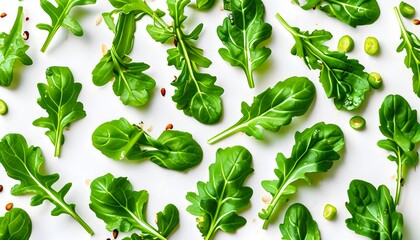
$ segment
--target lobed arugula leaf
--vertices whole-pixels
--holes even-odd
[[[270,49],[260,44],[271,37],[272,28],[270,24],[264,22],[264,13],[265,11],[263,2],[260,0],[232,0],[230,4],[232,12],[230,16],[225,18],[222,25],[217,28],[217,33],[220,39],[227,48],[220,48],[219,53],[225,61],[229,62],[232,66],[236,66],[243,69],[247,78],[250,89],[255,86],[252,72],[267,60],[271,53]]]
[[[399,240],[403,239],[403,215],[396,211],[396,207],[388,189],[385,185],[380,185],[377,190],[371,183],[360,180],[353,180],[350,184],[348,191],[349,202],[346,203],[346,207],[352,216],[352,218],[346,219],[346,224],[348,228],[359,234],[375,240],[380,239]]]
[[[104,123],[97,128],[92,135],[93,146],[99,150],[105,155],[115,160],[120,160],[125,158],[129,160],[138,160],[147,158],[159,166],[173,170],[182,171],[186,170],[200,163],[203,157],[203,153],[201,147],[193,138],[191,134],[184,132],[172,130],[166,130],[156,139],[152,138],[142,129],[138,126],[130,124],[125,118]]]
[[[371,90],[368,80],[369,74],[364,71],[364,66],[354,59],[348,59],[344,52],[336,51],[330,51],[327,46],[323,45],[325,41],[329,40],[333,37],[330,32],[323,30],[316,30],[311,33],[306,31],[302,32],[298,28],[289,26],[279,14],[275,15],[282,24],[292,35],[296,42],[292,49],[291,53],[303,59],[309,69],[321,69],[320,80],[326,93],[328,98],[333,98],[337,109],[342,109],[351,110],[359,108],[365,99],[365,94]]]
[[[46,51],[51,41],[60,27],[64,27],[71,32],[76,36],[83,36],[83,30],[79,23],[72,17],[70,15],[71,10],[75,7],[84,5],[95,4],[97,0],[55,0],[57,7],[47,0],[40,0],[41,8],[51,17],[51,25],[40,23],[42,24],[37,24],[37,28],[48,31],[48,35],[46,40],[41,49],[42,53]]]
[[[388,95],[384,100],[379,111],[380,126],[379,128],[381,132],[387,139],[378,141],[378,146],[395,154],[393,155],[389,155],[387,158],[397,164],[397,176],[396,181],[397,183],[395,199],[395,204],[398,205],[403,184],[406,180],[406,174],[409,167],[416,167],[419,161],[419,153],[415,149],[416,143],[420,143],[420,124],[417,119],[417,110],[412,110],[408,102],[401,95]]]
[[[69,127],[71,123],[76,121],[85,117],[86,113],[83,108],[83,104],[77,100],[83,84],[73,82],[75,81],[69,67],[57,67],[55,66],[47,68],[46,72],[47,84],[42,83],[38,83],[37,87],[40,94],[40,98],[37,101],[40,106],[47,111],[49,117],[40,117],[33,122],[33,125],[50,129],[45,133],[55,146],[54,156],[59,157],[60,155],[62,146],[64,142],[64,137],[63,133],[64,129]]]
[[[401,33],[401,37],[402,41],[398,47],[396,52],[402,52],[405,48],[406,54],[406,58],[405,56],[404,62],[407,68],[411,68],[413,75],[412,79],[413,83],[413,90],[416,95],[420,98],[420,39],[414,34],[406,29],[403,24],[401,18],[398,8],[394,6],[394,11],[396,15],[398,20]]]
[[[22,35],[22,27],[23,7],[20,6],[13,26],[8,35],[4,32],[0,33],[0,86],[10,86],[13,80],[13,70],[17,60],[19,60],[22,64],[27,65],[32,65],[32,59],[25,53],[29,49],[29,45],[25,45]]]
[[[303,204],[295,203],[288,208],[285,215],[284,219],[284,223],[280,224],[280,230],[283,236],[282,239],[285,240],[321,240],[320,234],[317,223],[313,219],[311,214],[307,208]]]
[[[374,23],[378,19],[380,15],[380,9],[378,4],[376,0],[307,0],[305,4],[300,7],[305,10],[319,9],[327,14],[331,17],[336,18],[341,21],[353,27],[356,27],[360,25],[366,25]],[[298,0],[294,0],[294,2],[300,5]]]
[[[93,231],[81,218],[75,211],[75,204],[68,204],[64,199],[65,196],[70,189],[72,184],[68,183],[60,190],[58,192],[52,188],[52,185],[59,180],[59,176],[57,173],[49,175],[45,175],[40,172],[43,166],[44,160],[40,148],[28,145],[25,138],[19,134],[8,134],[0,141],[0,162],[5,169],[8,176],[13,179],[20,181],[20,184],[15,185],[11,190],[11,194],[17,196],[29,193],[34,194],[31,200],[31,206],[37,206],[42,204],[46,199],[56,206],[51,213],[53,216],[57,216],[61,214],[67,214],[74,218],[88,233],[92,235]]]
[[[273,197],[268,206],[259,213],[259,217],[264,221],[263,229],[266,229],[273,217],[274,210],[281,204],[287,202],[289,198],[297,192],[298,188],[295,184],[299,180],[303,180],[310,184],[312,180],[306,175],[312,173],[327,172],[332,166],[334,161],[338,160],[340,156],[338,152],[344,147],[344,138],[342,130],[336,125],[332,124],[327,124],[320,122],[311,127],[306,129],[302,132],[296,132],[295,137],[295,143],[290,157],[286,158],[282,153],[278,153],[276,160],[278,168],[274,171],[279,180],[266,180],[262,182],[263,188],[270,193]]]
[[[0,239],[9,240],[29,240],[31,235],[32,229],[32,223],[30,217],[27,212],[22,209],[18,208],[13,208],[3,216],[5,217],[0,217]]]
[[[313,100],[316,92],[315,86],[310,80],[305,77],[291,77],[282,82],[278,82],[273,88],[269,88],[255,97],[251,107],[243,101],[241,111],[243,116],[237,123],[208,140],[208,144],[212,144],[240,131],[244,132],[248,135],[260,140],[264,138],[261,128],[259,126],[269,131],[274,132],[279,131],[280,127],[287,125],[291,122],[293,117],[302,115],[307,111]]]
[[[141,231],[140,235],[135,234],[123,239],[135,239],[166,240],[179,224],[179,213],[177,208],[172,204],[168,204],[162,212],[157,213],[157,229],[153,227],[147,222],[146,215],[146,207],[148,200],[148,192],[145,190],[137,191],[133,191],[131,183],[124,177],[115,178],[109,173],[94,180],[91,184],[90,208],[95,213],[97,217],[101,219],[107,224],[106,228],[111,231],[115,229],[121,232],[128,232],[136,229]]]
[[[209,240],[214,238],[215,233],[219,230],[226,232],[233,232],[246,224],[246,219],[238,215],[237,212],[242,210],[248,206],[253,192],[251,188],[243,186],[247,178],[253,171],[251,166],[252,162],[252,156],[248,150],[240,146],[236,146],[230,148],[222,149],[218,149],[216,153],[216,162],[209,167],[209,171],[210,177],[208,183],[200,182],[197,183],[198,193],[188,192],[186,196],[187,200],[192,203],[187,209],[192,215],[197,216],[197,226],[205,240]]]

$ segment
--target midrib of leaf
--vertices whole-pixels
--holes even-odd
[[[244,53],[247,64],[246,68],[245,66],[245,71],[248,82],[250,88],[254,88],[255,87],[253,78],[252,73],[252,65],[250,53],[249,45],[247,41],[247,36],[248,36],[247,32],[247,28],[245,28],[246,24],[246,20],[245,18],[246,14],[246,10],[249,6],[249,3],[248,5],[245,9],[244,5],[244,1],[241,1],[241,9],[242,15],[241,13],[244,29],[240,31],[242,31],[244,46],[245,50]],[[254,15],[254,19],[255,21],[255,17]]]
[[[342,5],[345,10],[349,16],[350,16],[354,19],[357,19],[357,17],[353,15],[349,12],[347,8],[352,8],[357,9],[358,12],[360,10],[367,11],[371,10],[368,8],[364,8],[360,6],[356,6],[346,3],[340,1],[332,0],[326,0],[327,2],[331,2],[340,5]],[[330,8],[336,15],[337,16],[339,15],[336,13],[334,8]]]
[[[124,85],[125,85],[127,90],[132,94],[133,91],[130,86],[127,79],[126,79],[124,71],[121,69],[120,65],[124,65],[124,64],[121,58],[117,54],[114,46],[112,46],[111,49],[111,57],[115,67],[116,67],[119,75],[123,80]]]
[[[395,204],[398,205],[400,197],[401,189],[402,185],[401,181],[403,176],[403,163],[402,163],[400,146],[397,144],[396,143],[398,152],[396,152],[397,162],[397,180],[396,178],[397,184],[395,198]],[[393,127],[394,129],[393,136],[394,138],[394,133],[397,128],[398,128],[397,123],[396,115],[394,115],[393,118]],[[398,106],[396,106],[397,101],[393,101],[393,107],[394,109],[398,109]],[[392,141],[394,141],[395,142],[393,138]]]

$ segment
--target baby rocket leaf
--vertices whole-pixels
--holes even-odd
[[[334,161],[338,160],[340,156],[338,152],[344,147],[344,138],[343,133],[339,127],[333,124],[327,124],[320,122],[302,132],[296,132],[295,137],[295,143],[290,157],[286,158],[282,153],[278,153],[276,160],[278,168],[274,171],[279,180],[266,180],[262,182],[263,188],[270,193],[273,197],[267,208],[263,209],[258,215],[264,222],[263,229],[267,228],[274,215],[274,211],[280,204],[285,203],[297,192],[298,188],[295,184],[297,180],[303,180],[310,184],[311,180],[307,174],[313,173],[326,172],[332,167]]]
[[[243,186],[247,178],[253,171],[251,166],[252,162],[252,157],[249,151],[243,147],[239,146],[223,149],[218,149],[216,156],[216,162],[209,167],[210,177],[208,183],[200,182],[197,183],[198,194],[191,192],[187,193],[186,199],[192,203],[187,209],[192,215],[197,216],[197,226],[205,240],[209,240],[214,238],[215,233],[219,230],[226,232],[233,232],[246,224],[246,219],[238,215],[237,212],[242,210],[248,206],[253,192],[251,188]]]
[[[392,240],[399,240],[403,239],[403,215],[396,211],[396,207],[388,189],[385,185],[380,185],[377,190],[371,183],[360,180],[353,180],[350,184],[348,191],[349,202],[346,203],[346,207],[352,216],[352,218],[346,219],[346,224],[348,228],[356,232],[357,234],[365,236],[373,240],[383,240],[387,239]]]
[[[249,87],[252,88],[255,86],[252,72],[267,60],[271,53],[270,49],[260,44],[271,37],[272,28],[270,24],[264,22],[264,13],[265,11],[263,2],[260,0],[232,0],[231,5],[232,14],[225,18],[222,26],[217,27],[217,33],[226,48],[219,49],[219,53],[225,61],[229,62],[232,66],[236,66],[243,69],[247,78]]]
[[[317,223],[313,219],[311,214],[307,208],[303,205],[299,203],[295,203],[288,208],[285,214],[284,223],[280,224],[280,230],[283,236],[281,240],[321,240],[320,234]]]
[[[395,204],[398,205],[403,184],[406,182],[406,174],[409,167],[415,167],[419,161],[419,154],[415,149],[416,143],[420,143],[420,124],[417,119],[417,110],[412,110],[408,102],[401,95],[388,95],[384,100],[379,111],[380,126],[379,128],[381,132],[387,139],[378,141],[378,146],[395,154],[388,156],[388,159],[396,163],[397,165],[397,176],[396,181],[397,183],[395,199]]]
[[[40,0],[41,8],[51,17],[51,25],[45,24],[37,24],[37,28],[48,31],[48,35],[46,40],[41,49],[42,53],[46,51],[51,41],[58,30],[62,26],[71,32],[76,36],[83,36],[83,30],[79,23],[70,15],[70,11],[75,7],[84,5],[95,4],[97,0],[55,0],[56,6],[47,0]]]
[[[212,144],[225,138],[237,132],[241,131],[260,140],[264,138],[261,128],[258,127],[260,126],[268,131],[275,132],[279,131],[280,127],[287,125],[291,122],[293,117],[302,115],[307,111],[313,100],[316,92],[314,84],[310,80],[305,77],[291,77],[282,82],[278,82],[273,88],[269,88],[254,98],[254,100],[251,106],[243,102],[241,111],[243,116],[237,123],[220,133],[209,139],[208,143]]]
[[[23,209],[17,208],[13,208],[3,216],[5,217],[0,217],[0,239],[9,240],[29,240],[31,235],[32,229],[32,223],[30,218],[28,214]]]
[[[31,206],[37,206],[42,204],[46,199],[56,206],[51,213],[53,216],[57,216],[61,214],[67,214],[74,218],[89,234],[93,234],[93,230],[87,225],[75,211],[75,204],[68,204],[64,199],[72,184],[67,182],[61,190],[57,191],[52,188],[52,185],[59,180],[59,176],[57,173],[49,175],[43,175],[40,171],[43,167],[44,160],[40,148],[28,145],[25,138],[19,134],[8,134],[0,141],[0,162],[5,169],[8,176],[13,179],[20,181],[20,184],[15,185],[11,191],[12,195],[19,196],[29,193],[34,194],[31,201]]]
[[[197,9],[202,10],[207,10],[209,9],[214,5],[215,1],[216,0],[196,0],[196,5]]]
[[[406,54],[406,58],[405,56],[404,62],[407,68],[411,68],[413,75],[412,79],[413,83],[413,90],[416,95],[420,98],[420,39],[414,34],[406,29],[403,24],[401,18],[399,11],[395,6],[394,11],[397,17],[399,23],[401,34],[402,43],[398,47],[396,52],[402,52],[405,48]]]
[[[43,117],[39,118],[32,123],[34,124],[32,125],[50,129],[45,133],[55,146],[55,151],[54,156],[60,157],[61,149],[64,142],[63,130],[71,125],[70,124],[86,116],[82,103],[77,101],[82,85],[74,82],[73,76],[69,68],[65,67],[49,67],[46,71],[47,84],[42,83],[38,83],[37,87],[40,94],[40,97],[37,102],[41,107],[47,111],[49,117]]]
[[[30,65],[33,63],[31,58],[25,53],[29,48],[29,46],[25,44],[22,35],[22,25],[23,11],[23,7],[19,7],[15,22],[9,34],[3,33],[5,32],[0,33],[0,86],[10,86],[13,80],[13,70],[17,60],[19,60],[22,64],[26,65]]]
[[[94,180],[90,186],[91,190],[91,194],[90,198],[91,202],[89,206],[94,213],[107,224],[106,228],[111,231],[115,229],[121,232],[128,232],[134,229],[142,231],[139,235],[133,233],[131,239],[166,240],[178,225],[179,221],[179,213],[177,208],[172,204],[168,204],[162,212],[157,213],[157,229],[151,226],[146,219],[146,207],[148,200],[148,192],[145,190],[137,191],[133,191],[131,183],[127,179],[122,177],[116,178],[109,173]]]
[[[115,160],[121,160],[125,158],[129,160],[139,160],[147,158],[162,167],[167,168],[172,170],[183,171],[197,165],[203,159],[203,153],[201,147],[193,138],[191,134],[185,132],[172,130],[166,130],[156,139],[153,138],[138,126],[130,124],[125,118],[120,119],[107,122],[99,126],[94,132],[92,136],[92,140],[94,147],[101,151],[105,155]]]
[[[330,32],[323,30],[316,30],[311,33],[306,31],[302,32],[298,28],[292,27],[286,23],[284,19],[278,13],[276,16],[283,25],[292,35],[296,42],[292,49],[292,54],[302,58],[309,69],[321,69],[320,80],[326,93],[328,98],[333,98],[336,108],[350,110],[356,109],[360,107],[365,99],[365,95],[371,88],[368,80],[369,74],[364,71],[364,67],[356,59],[348,59],[344,52],[336,51],[330,51],[327,46],[323,45],[325,41],[329,40],[333,37]]]

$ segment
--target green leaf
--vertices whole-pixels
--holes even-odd
[[[215,0],[196,0],[196,5],[197,9],[202,10],[207,10],[211,8],[215,4]]]
[[[128,232],[134,229],[141,231],[140,235],[134,234],[130,239],[157,239],[166,240],[178,225],[179,221],[179,216],[178,209],[172,204],[167,205],[162,212],[157,213],[157,219],[158,229],[151,226],[146,219],[146,207],[148,200],[148,192],[145,190],[137,191],[133,191],[131,183],[127,179],[122,177],[116,178],[109,173],[94,180],[90,186],[91,190],[91,194],[90,198],[91,202],[89,206],[94,213],[107,224],[106,228],[111,231],[115,229],[121,232]]]
[[[223,20],[223,25],[217,28],[217,33],[220,39],[226,47],[219,49],[219,53],[225,61],[229,62],[232,66],[236,66],[243,69],[247,78],[250,89],[251,88],[255,87],[252,72],[267,60],[271,53],[270,49],[264,46],[261,46],[263,42],[271,37],[272,28],[271,25],[264,22],[264,13],[265,11],[263,2],[260,0],[232,0],[231,5],[231,15]]]
[[[19,7],[15,22],[9,34],[4,33],[0,33],[0,86],[10,86],[13,80],[13,70],[17,60],[19,60],[22,64],[27,65],[32,65],[32,59],[25,53],[29,49],[29,45],[25,45],[22,35],[22,27],[23,7]]]
[[[321,69],[320,80],[328,98],[333,98],[337,109],[342,109],[351,110],[359,108],[365,100],[365,96],[371,89],[368,79],[369,74],[364,71],[364,66],[354,59],[349,59],[344,52],[338,51],[331,51],[324,44],[325,41],[329,40],[333,37],[330,32],[323,30],[316,30],[311,33],[305,31],[301,31],[297,28],[289,26],[279,14],[275,15],[283,25],[292,35],[296,42],[292,49],[292,54],[302,58],[309,69]]]
[[[416,137],[420,134],[420,124],[417,119],[417,110],[412,110],[408,102],[401,95],[388,95],[384,100],[379,111],[380,124],[379,128],[381,132],[387,139],[378,141],[378,146],[388,151],[392,151],[395,155],[390,155],[388,158],[397,164],[397,186],[396,190],[395,203],[398,205],[403,184],[406,180],[406,172],[409,167],[415,167],[419,161],[419,154],[415,149],[415,145],[420,142],[420,139]]]
[[[263,188],[270,193],[273,197],[267,208],[263,209],[258,215],[264,222],[263,228],[266,229],[273,217],[274,210],[280,205],[287,202],[289,198],[293,196],[298,191],[298,186],[295,185],[298,180],[303,180],[310,184],[311,180],[307,174],[314,173],[327,172],[332,166],[334,161],[338,160],[340,156],[338,152],[344,147],[344,138],[343,133],[337,125],[320,122],[302,132],[296,132],[295,137],[295,143],[290,157],[286,158],[282,153],[278,153],[276,160],[278,167],[274,172],[278,178],[277,180],[266,180],[262,182]]]
[[[420,39],[414,34],[406,29],[403,24],[401,18],[399,11],[395,6],[394,11],[397,17],[399,23],[401,34],[402,43],[398,47],[396,52],[402,52],[405,48],[406,54],[406,58],[405,56],[404,62],[407,68],[411,68],[413,75],[412,79],[413,83],[413,90],[416,95],[420,98]]]
[[[285,240],[321,240],[320,234],[317,223],[313,219],[311,214],[307,208],[303,205],[299,203],[295,203],[288,208],[285,215],[284,219],[284,223],[280,224],[280,230],[283,236],[282,239]]]
[[[380,9],[378,4],[376,0],[314,0],[309,0],[302,6],[302,9],[307,10],[311,10],[316,8],[326,13],[331,17],[336,18],[341,21],[353,27],[356,27],[360,25],[368,25],[373,23],[379,18],[380,14]]]
[[[134,36],[136,29],[136,18],[137,12],[133,11],[126,14],[120,12],[115,31],[115,35],[111,49],[107,52],[96,66],[92,72],[93,83],[98,86],[103,86],[114,79],[113,88],[115,95],[119,96],[123,104],[133,106],[143,106],[150,100],[150,92],[155,86],[155,80],[143,73],[143,72],[149,68],[147,64],[140,62],[132,62],[130,58],[127,55],[132,51],[134,43]]]
[[[75,204],[69,204],[65,202],[64,198],[71,186],[71,183],[67,183],[61,190],[57,191],[52,188],[52,185],[59,180],[59,176],[57,173],[49,175],[45,175],[40,172],[43,167],[44,160],[40,148],[28,145],[25,138],[21,135],[17,134],[8,134],[0,141],[0,162],[5,169],[8,176],[13,179],[20,181],[20,184],[16,184],[11,191],[12,195],[18,196],[30,193],[34,195],[31,201],[31,206],[36,206],[42,204],[46,199],[56,206],[51,213],[54,217],[64,213],[69,215],[75,219],[89,234],[93,234],[93,230],[85,223],[75,211]]]
[[[29,240],[31,235],[32,227],[32,223],[29,215],[23,209],[17,208],[13,208],[3,216],[5,217],[0,217],[0,239],[9,240]]]
[[[94,147],[101,151],[105,155],[115,160],[121,160],[125,158],[129,160],[139,160],[147,158],[162,167],[167,168],[172,170],[183,171],[195,166],[200,163],[203,157],[203,153],[201,147],[193,138],[191,134],[184,132],[172,130],[166,130],[156,139],[153,138],[138,126],[130,124],[125,118],[104,123],[97,128],[92,135],[92,140]]]
[[[215,233],[219,230],[226,232],[233,232],[246,224],[246,219],[236,213],[246,208],[250,203],[250,199],[253,193],[251,188],[243,186],[248,176],[253,172],[252,166],[252,157],[249,151],[243,147],[239,146],[223,149],[218,149],[216,155],[216,162],[209,167],[210,180],[206,183],[202,182],[197,182],[198,193],[188,192],[186,198],[192,203],[187,209],[192,215],[197,216],[197,226],[205,240],[209,240],[214,238]]]
[[[55,151],[54,156],[60,157],[61,149],[64,142],[64,137],[63,133],[64,129],[69,127],[71,123],[76,121],[85,117],[86,113],[83,108],[83,104],[77,101],[82,85],[74,82],[73,75],[68,67],[57,67],[55,66],[47,68],[46,72],[47,84],[42,83],[38,83],[37,87],[40,94],[40,98],[37,101],[40,106],[47,111],[49,117],[40,117],[33,122],[33,125],[50,129],[45,133],[55,146]]]
[[[45,52],[54,36],[60,27],[64,27],[78,37],[83,35],[83,31],[79,23],[74,19],[70,15],[71,10],[75,7],[84,5],[95,4],[97,0],[55,0],[56,6],[47,0],[40,0],[41,8],[51,17],[51,25],[45,24],[38,24],[37,27],[42,30],[45,30],[49,32],[46,40],[41,49],[42,52]]]
[[[346,219],[346,224],[348,228],[356,232],[357,234],[365,236],[373,240],[383,240],[387,239],[392,240],[399,240],[403,239],[403,215],[396,211],[396,207],[388,189],[385,185],[380,185],[377,190],[371,183],[360,180],[353,180],[350,184],[348,191],[349,202],[346,203],[346,207],[352,216],[352,218]]]
[[[241,131],[260,140],[264,138],[262,131],[260,127],[272,132],[276,132],[279,131],[280,127],[290,124],[293,117],[302,115],[307,111],[313,100],[316,92],[315,86],[310,80],[305,77],[291,77],[282,82],[278,82],[273,88],[269,88],[255,97],[251,107],[243,101],[241,111],[243,116],[237,123],[220,133],[209,139],[208,143],[212,144],[225,138],[237,132]]]

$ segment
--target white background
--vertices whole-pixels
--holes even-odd
[[[281,239],[281,234],[278,227],[284,216],[285,207],[267,230],[262,230],[262,223],[257,214],[264,206],[262,196],[267,194],[261,187],[261,181],[274,179],[275,157],[279,151],[289,157],[294,141],[294,133],[305,129],[320,121],[338,124],[345,134],[346,146],[341,159],[325,174],[312,175],[313,185],[300,184],[298,194],[288,203],[300,202],[307,206],[318,223],[323,239],[364,239],[347,228],[344,222],[350,215],[345,207],[349,183],[354,179],[363,179],[376,185],[386,184],[394,197],[396,164],[386,159],[388,152],[376,146],[376,142],[383,138],[379,130],[378,109],[387,94],[402,94],[413,108],[420,109],[420,100],[412,91],[412,72],[403,65],[404,53],[395,53],[399,42],[400,32],[392,7],[400,1],[380,1],[381,17],[372,25],[353,28],[319,11],[305,11],[289,1],[266,0],[266,21],[273,26],[272,38],[266,43],[272,50],[271,58],[255,73],[256,89],[249,89],[243,71],[222,60],[217,51],[222,45],[215,31],[229,12],[222,11],[222,1],[218,0],[215,7],[207,12],[199,12],[187,7],[187,31],[203,21],[205,29],[196,43],[213,62],[209,69],[202,70],[218,77],[216,84],[224,88],[223,100],[224,116],[218,124],[206,126],[178,111],[171,99],[174,90],[170,83],[179,72],[173,66],[167,66],[166,49],[173,46],[154,42],[144,29],[151,20],[146,17],[137,24],[135,47],[131,55],[135,61],[143,61],[152,66],[146,72],[158,82],[153,97],[146,107],[136,108],[123,105],[113,92],[111,84],[101,87],[93,86],[90,73],[101,57],[101,43],[110,47],[113,36],[104,23],[95,27],[95,19],[103,12],[112,10],[112,6],[106,0],[98,0],[98,4],[75,8],[72,13],[80,22],[85,31],[84,37],[75,37],[63,29],[59,30],[46,53],[42,54],[40,49],[48,33],[34,27],[39,23],[50,23],[49,16],[42,11],[38,1],[0,0],[0,12],[6,12],[8,16],[0,20],[0,31],[9,32],[19,5],[24,6],[25,16],[31,19],[24,23],[23,29],[30,32],[28,53],[34,61],[34,65],[16,70],[13,86],[0,89],[0,98],[5,100],[9,107],[9,114],[0,117],[0,136],[10,133],[22,133],[30,145],[41,146],[45,159],[45,172],[50,173],[58,172],[62,178],[54,186],[56,190],[68,182],[74,183],[66,198],[67,202],[77,204],[76,211],[96,232],[91,237],[68,214],[55,217],[50,215],[53,205],[48,202],[36,207],[29,206],[31,196],[10,196],[10,188],[18,182],[7,177],[4,169],[0,166],[0,183],[5,187],[0,196],[0,216],[5,213],[4,205],[12,201],[16,207],[24,208],[31,216],[33,224],[32,239],[36,240],[63,239],[105,239],[113,235],[105,230],[105,225],[89,208],[90,189],[86,182],[109,172],[116,176],[126,176],[132,183],[135,190],[145,189],[151,193],[147,211],[149,220],[153,225],[155,213],[161,210],[167,203],[173,203],[180,209],[180,226],[170,238],[176,240],[201,239],[194,217],[185,210],[189,203],[185,198],[187,191],[196,191],[196,181],[208,181],[208,166],[213,163],[217,149],[235,145],[245,146],[253,154],[253,164],[255,171],[245,183],[254,190],[250,208],[240,213],[249,222],[234,234],[218,232],[215,239],[262,240]],[[334,38],[326,43],[334,49],[341,35],[348,34],[355,39],[355,49],[349,56],[360,60],[368,72],[375,71],[381,73],[384,80],[384,88],[370,93],[362,108],[354,112],[338,111],[326,96],[318,79],[319,71],[308,69],[300,58],[289,54],[294,42],[292,37],[274,17],[278,11],[290,25],[306,30],[325,29],[333,33]],[[114,161],[104,156],[91,145],[91,134],[100,123],[124,117],[133,123],[142,122],[152,126],[151,136],[158,137],[168,123],[172,123],[175,129],[191,132],[204,150],[204,158],[201,164],[186,172],[177,172],[164,169],[146,160],[140,162]],[[207,144],[207,139],[236,122],[241,117],[240,106],[241,101],[251,102],[253,96],[287,78],[295,75],[308,77],[316,84],[317,96],[309,111],[302,117],[297,118],[288,126],[281,128],[278,133],[265,132],[266,140],[260,141],[242,134],[237,134],[212,146]],[[44,133],[46,129],[34,127],[31,122],[47,113],[36,103],[39,94],[35,84],[45,81],[45,69],[50,66],[68,66],[72,71],[77,82],[81,82],[83,86],[79,99],[84,105],[87,117],[71,125],[70,131],[65,132],[66,139],[60,159],[53,157],[54,147]],[[420,190],[418,186],[420,174],[412,169],[406,181],[398,210],[404,214],[404,239],[418,239],[420,235],[418,224]],[[364,39],[369,36],[377,37],[381,45],[381,55],[374,57],[365,54],[363,50]],[[357,114],[364,116],[367,121],[366,129],[359,132],[350,128],[348,119]],[[335,205],[338,210],[338,217],[333,221],[324,220],[322,216],[323,206],[328,203]],[[414,26],[409,19],[403,21],[412,32],[420,36],[420,26]],[[164,0],[149,1],[152,8],[167,9]],[[162,98],[159,89],[165,87],[168,93]],[[420,10],[420,4],[414,0],[408,1]]]

